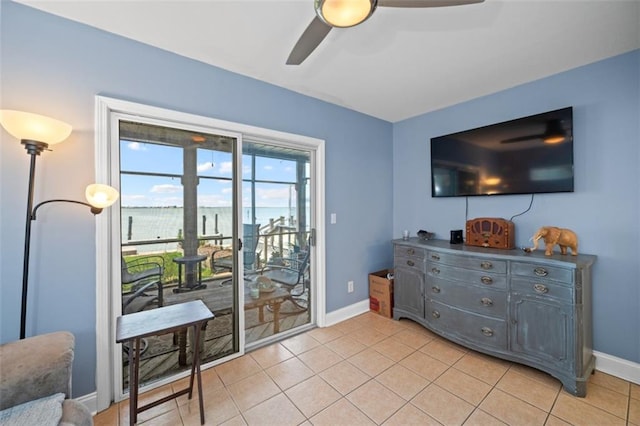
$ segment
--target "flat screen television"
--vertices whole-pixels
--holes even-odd
[[[573,121],[572,106],[557,110],[447,135],[431,138],[431,175],[432,197],[441,197],[574,192],[573,135]]]

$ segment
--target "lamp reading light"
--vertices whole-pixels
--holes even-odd
[[[84,205],[90,207],[93,214],[99,214],[104,208],[113,204],[118,198],[118,191],[109,186],[96,184],[88,186],[85,193],[88,202],[62,199],[55,199],[44,201],[33,207],[33,200],[36,158],[44,150],[49,146],[62,142],[70,135],[72,128],[69,124],[44,116],[26,112],[11,110],[0,110],[0,125],[10,134],[21,141],[31,158],[29,176],[24,246],[20,334],[20,339],[24,339],[26,334],[26,320],[31,226],[32,222],[36,220],[36,212],[43,205],[55,202],[63,202]]]
[[[342,28],[351,27],[360,24],[370,17],[377,5],[377,0],[315,0],[315,7],[316,13],[321,20],[330,26]]]
[[[94,214],[98,214],[103,209],[112,205],[118,198],[119,194],[117,190],[111,186],[100,184],[93,184],[88,186],[85,191],[85,195],[88,202],[91,206],[91,210]]]

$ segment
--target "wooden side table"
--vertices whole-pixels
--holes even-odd
[[[280,307],[285,300],[290,299],[290,292],[278,287],[272,292],[260,292],[259,298],[254,299],[250,296],[249,291],[245,291],[244,306],[244,311],[257,308],[259,311],[259,322],[264,323],[264,307],[267,306],[271,307],[273,314],[273,334],[279,333]]]
[[[137,415],[141,412],[185,394],[191,399],[193,391],[194,377],[197,381],[201,424],[205,424],[204,414],[200,362],[200,331],[207,322],[215,317],[201,300],[188,302],[130,314],[118,317],[116,324],[116,343],[129,342],[129,375],[130,425],[134,425],[137,421]],[[193,327],[194,333],[194,348],[190,379],[188,387],[138,408],[139,367],[141,339],[145,337],[170,333],[179,331],[188,327]]]

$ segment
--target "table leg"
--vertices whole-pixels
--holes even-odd
[[[139,368],[140,348],[140,338],[130,340],[129,357],[129,382],[130,404],[129,408],[130,414],[130,424],[131,426],[135,425],[137,421],[138,407]]]
[[[181,367],[187,364],[186,359],[187,334],[187,330],[184,329],[177,332],[177,336],[179,352],[179,357],[178,362]]]
[[[274,326],[274,334],[280,333],[279,332],[279,324],[280,308],[281,302],[277,302],[272,305]]]
[[[134,377],[134,373],[133,354],[135,342],[136,340],[132,339],[128,341],[129,348],[128,352],[129,374],[129,397],[130,425],[135,424],[134,395],[134,383],[133,385]]]
[[[196,324],[194,327],[194,346],[189,390],[188,397],[191,400],[193,391],[194,371],[197,381],[201,425],[204,425],[205,421],[204,416],[203,397],[201,377],[200,358],[200,335],[202,324]]]

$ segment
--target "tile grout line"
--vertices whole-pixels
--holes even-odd
[[[278,361],[274,366],[290,359],[295,358],[313,373],[311,376],[289,387],[288,390],[314,377],[320,379],[339,395],[338,399],[311,416],[312,417],[325,410],[342,399],[351,404],[368,419],[379,424],[347,398],[352,393],[373,381],[399,397],[402,401],[401,405],[379,423],[381,424],[388,421],[406,406],[410,405],[426,415],[433,418],[430,414],[424,411],[412,403],[413,398],[431,385],[435,385],[445,392],[458,398],[468,403],[464,398],[435,383],[439,378],[452,369],[476,379],[485,384],[490,384],[455,367],[465,356],[478,352],[473,350],[466,350],[461,357],[451,364],[446,363],[446,369],[439,374],[432,380],[426,378],[412,369],[399,363],[416,353],[420,353],[435,360],[440,360],[427,353],[420,351],[435,341],[441,341],[445,343],[453,343],[425,328],[425,330],[435,337],[417,348],[404,344],[412,350],[398,360],[389,358],[375,346],[386,339],[393,339],[403,344],[403,340],[396,336],[405,331],[417,332],[412,328],[402,324],[402,328],[395,329],[391,334],[387,334],[389,329],[382,327],[387,331],[381,332],[377,321],[370,321],[368,325],[359,326],[346,333],[340,330],[341,335],[322,342],[309,334],[310,330],[300,333],[314,340],[318,345],[312,347],[297,354],[293,352],[286,346],[281,346],[291,353],[292,357],[282,361]],[[337,354],[341,358],[339,362],[346,362],[367,377],[365,381],[344,395],[319,375],[338,363],[316,372],[298,357],[317,348],[323,348]],[[494,390],[498,390],[532,407],[546,412],[544,423],[548,423],[552,416],[552,412],[557,406],[562,392],[566,392],[561,384],[548,410],[544,410],[520,397],[500,389],[498,385],[510,371],[544,386],[549,387],[548,383],[533,376],[526,375],[523,371],[518,371],[513,367],[520,364],[505,360],[509,365],[484,396],[477,404],[469,403],[473,408],[470,414],[464,419],[463,423],[468,421],[475,411],[479,410],[493,418],[499,419],[493,415],[481,409],[480,406]],[[428,382],[413,397],[407,400],[396,392],[377,379],[381,375],[395,366],[402,366]],[[346,357],[327,346],[331,342],[346,336],[356,333],[364,328],[385,336],[380,340],[370,345],[362,344],[364,348]],[[373,375],[369,374],[349,360],[368,349],[392,362],[389,366]],[[627,393],[622,393],[611,387],[596,383],[590,383],[609,392],[626,397],[626,410],[623,418],[606,409],[594,404],[593,401],[587,401],[582,398],[577,401],[584,403],[593,408],[624,421],[628,426],[635,425],[630,422],[631,408],[633,388],[627,380]],[[307,417],[287,394],[266,371],[266,369],[253,358],[250,353],[245,353],[260,367],[260,371],[275,384],[279,392],[247,409],[249,411],[258,405],[276,397],[283,393],[287,401],[301,413],[306,422],[310,422],[310,417]],[[229,391],[228,385],[223,382],[217,372],[213,370],[220,380],[223,387],[243,421],[248,424],[247,419],[233,396]],[[186,424],[176,399],[176,404],[173,409],[148,419],[143,423],[153,424],[153,420],[170,412],[176,410],[182,424]],[[124,406],[121,401],[116,404],[116,424],[120,426],[120,411]],[[272,343],[282,345],[282,341]],[[236,416],[223,421],[228,422]],[[568,423],[564,418],[556,417]],[[491,357],[500,360],[500,357]],[[548,375],[556,380],[554,376]],[[571,397],[571,393],[566,393]]]

